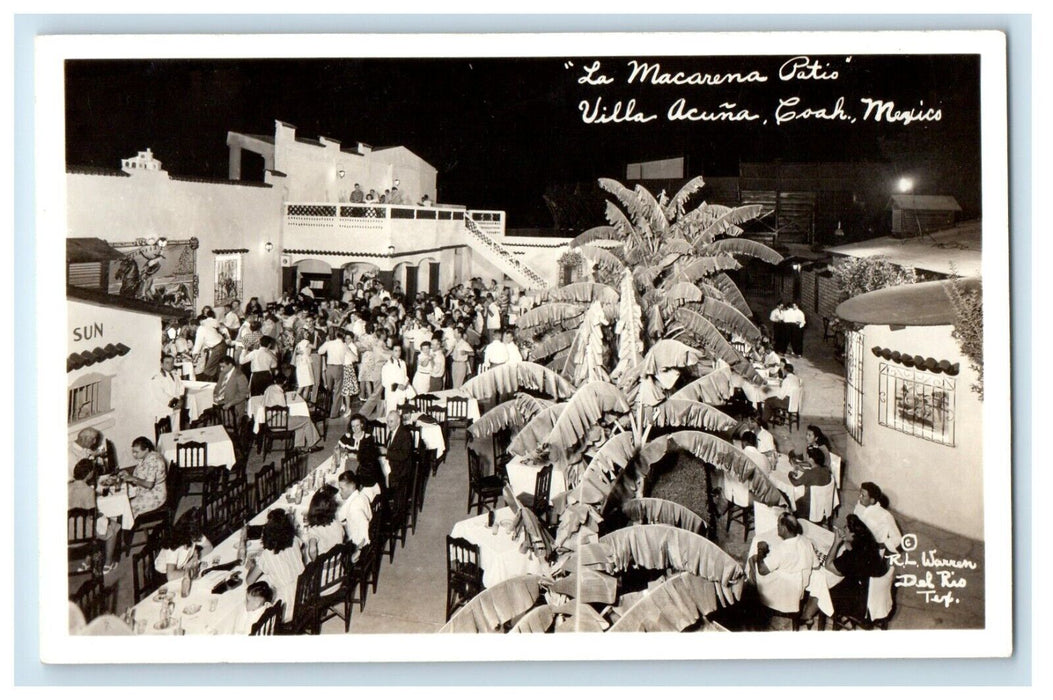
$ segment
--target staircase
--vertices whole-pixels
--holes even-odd
[[[469,246],[494,265],[511,279],[525,289],[534,290],[546,289],[551,285],[542,276],[528,266],[524,264],[506,247],[484,232],[480,228],[470,217],[466,216],[464,220],[466,232],[466,240]]]

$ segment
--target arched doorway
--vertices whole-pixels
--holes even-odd
[[[296,262],[294,266],[290,268],[291,274],[287,273],[283,282],[283,291],[296,295],[309,288],[316,299],[327,298],[340,298],[340,279],[333,279],[342,275],[342,271],[338,269],[334,271],[330,265],[320,260],[312,259],[305,259]]]
[[[417,283],[416,290],[425,292],[429,294],[438,294],[440,291],[439,281],[440,267],[437,259],[428,257],[420,260],[417,264]]]
[[[355,285],[361,282],[379,279],[380,268],[375,263],[357,261],[345,264],[342,268],[342,272],[343,278],[342,283],[344,289],[354,289]]]

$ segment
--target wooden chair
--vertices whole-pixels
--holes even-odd
[[[448,398],[446,404],[446,419],[445,423],[450,430],[452,438],[453,429],[460,428],[466,432],[470,424],[470,420],[468,414],[469,402],[468,398],[454,396]]]
[[[170,416],[166,416],[155,422],[155,446],[159,440],[161,435],[172,432],[172,422]]]
[[[106,588],[102,579],[93,577],[83,583],[71,599],[80,609],[84,616],[86,623],[104,614],[115,614],[117,602],[117,584]]]
[[[241,426],[240,416],[237,407],[233,406],[225,408],[216,405],[215,410],[218,417],[218,424],[222,425],[233,438],[238,432]]]
[[[277,500],[282,489],[279,485],[279,475],[273,462],[263,466],[256,475],[253,485],[253,511],[261,512]]]
[[[209,468],[208,455],[208,446],[206,442],[189,441],[176,444],[176,467],[179,471],[178,481],[181,487],[176,499],[196,495],[204,497],[205,487],[205,477]],[[194,486],[201,487],[195,490]]]
[[[376,593],[385,546],[383,531],[384,521],[383,517],[384,503],[381,498],[376,498],[371,506],[371,518],[368,532],[370,542],[360,551],[357,561],[351,563],[349,571],[349,583],[351,587],[352,603],[359,602],[360,612],[364,607],[369,587]],[[358,596],[354,593],[357,584]]]
[[[314,403],[311,407],[310,412],[310,419],[314,423],[324,442],[327,438],[328,423],[333,401],[333,395],[327,390],[323,388],[319,388]]]
[[[474,505],[477,514],[481,514],[484,507],[491,505],[496,506],[498,499],[503,495],[504,482],[498,475],[483,476],[479,456],[469,445],[466,449],[469,471],[469,488],[468,503],[466,511],[470,513]]]
[[[318,559],[306,566],[297,579],[297,583],[292,618],[286,627],[287,631],[291,634],[317,634],[321,631],[315,627],[317,616],[315,607],[320,591],[316,585],[318,581],[317,571]]]
[[[289,429],[289,409],[285,406],[274,406],[265,408],[265,423],[261,427],[262,451],[264,460],[276,443],[283,444],[285,454],[289,454],[295,442],[295,431]]]
[[[350,545],[346,543],[334,547],[327,552],[319,555],[315,562],[318,580],[317,584],[318,594],[315,605],[316,617],[315,627],[319,634],[321,624],[335,616],[345,621],[345,634],[349,629],[351,614],[351,588],[349,578]]]
[[[749,532],[752,528],[752,498],[747,485],[733,478],[725,472],[724,477],[724,496],[727,502],[726,516],[726,533],[730,531],[731,522],[741,522],[744,531],[743,542],[747,541]]]
[[[279,491],[283,491],[292,485],[302,480],[306,475],[307,465],[307,455],[302,453],[287,456],[281,460],[278,481],[279,487]]]
[[[250,632],[250,636],[270,636],[282,634],[282,629],[284,613],[284,605],[282,601],[278,600],[273,603],[261,616],[252,627]]]
[[[483,590],[482,570],[479,564],[479,547],[464,539],[447,536],[447,585],[446,620],[448,621],[456,609],[473,598]]]
[[[370,421],[365,427],[365,431],[371,434],[378,446],[382,449],[386,447],[388,440],[388,430],[386,422],[382,421]]]
[[[428,413],[432,405],[436,404],[439,400],[437,396],[429,393],[422,394],[419,394],[410,401],[413,407],[417,412]]]
[[[507,482],[507,465],[511,459],[512,455],[507,451],[513,437],[512,432],[508,427],[492,433],[492,441],[495,469],[495,473],[502,475]]]
[[[553,469],[553,465],[547,465],[538,471],[535,480],[534,494],[527,497],[524,505],[530,508],[542,523],[548,523],[548,519],[551,512],[550,494]]]
[[[165,582],[166,578],[164,574],[156,571],[155,566],[155,561],[161,549],[161,537],[156,533],[148,538],[143,548],[132,556],[133,586],[133,598],[136,604]]]
[[[410,523],[411,511],[411,495],[412,483],[407,479],[386,491],[387,506],[383,529],[383,535],[390,563],[393,560],[397,543],[404,548]]]
[[[87,575],[92,579],[103,577],[103,543],[97,539],[95,526],[98,516],[97,510],[93,508],[74,508],[68,510],[67,530],[69,578]]]

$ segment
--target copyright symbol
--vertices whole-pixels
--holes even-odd
[[[917,546],[917,536],[914,534],[904,534],[901,539],[901,546],[905,552],[914,551]]]

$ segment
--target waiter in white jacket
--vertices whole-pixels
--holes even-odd
[[[154,407],[154,419],[155,425],[166,418],[170,419],[172,432],[178,432],[181,428],[181,414],[185,389],[182,381],[175,369],[174,358],[169,354],[162,357],[160,371],[151,378],[150,385],[151,396]]]

